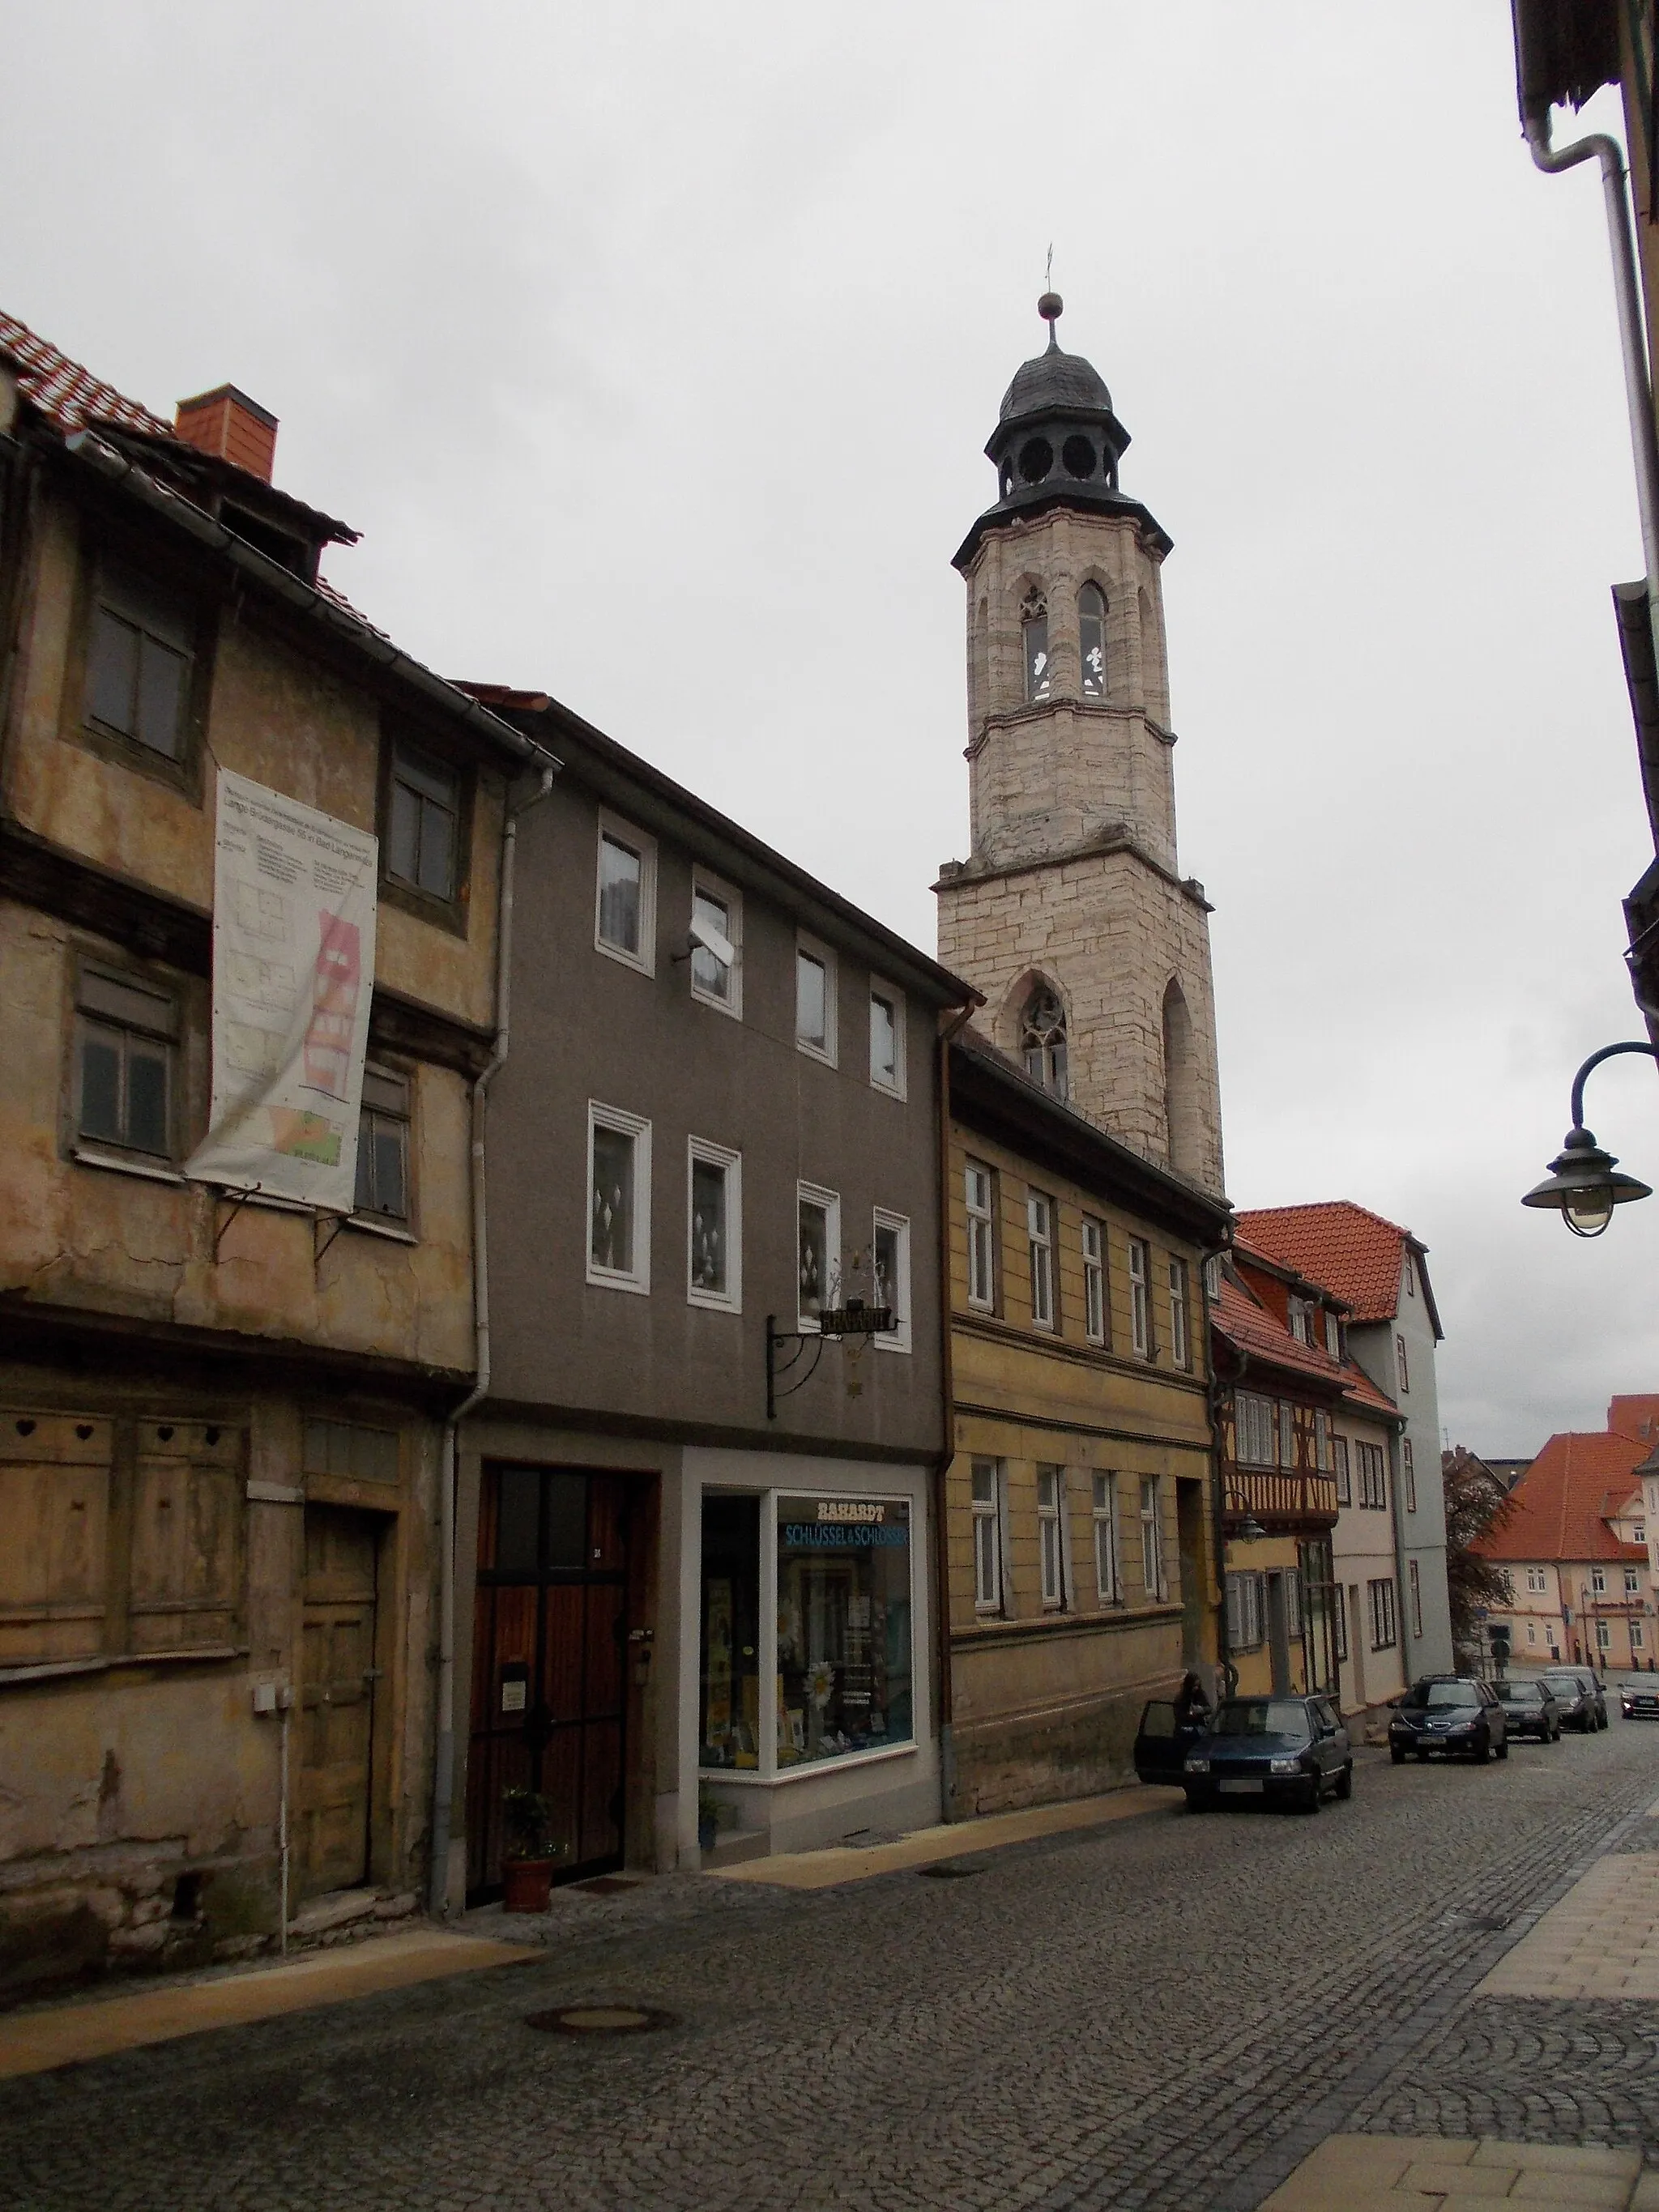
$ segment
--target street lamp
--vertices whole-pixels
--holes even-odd
[[[1601,1235],[1610,1224],[1613,1206],[1651,1195],[1651,1187],[1618,1170],[1616,1158],[1598,1146],[1592,1133],[1583,1126],[1583,1095],[1587,1075],[1601,1063],[1615,1055],[1635,1053],[1659,1059],[1659,1048],[1644,1042],[1626,1042],[1604,1047],[1584,1061],[1573,1080],[1571,1104],[1572,1124],[1547,1177],[1526,1194],[1521,1201],[1525,1206],[1559,1211],[1570,1231],[1586,1239]]]

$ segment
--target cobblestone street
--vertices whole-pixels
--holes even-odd
[[[1599,1853],[1659,1844],[1659,1734],[1615,1719],[1606,1735],[1516,1749],[1507,1764],[1447,1771],[1364,1756],[1354,1800],[1311,1820],[1243,1808],[1200,1820],[1164,1810],[954,1863],[959,1880],[907,1872],[815,1893],[683,1878],[561,1909],[546,1957],[0,2083],[0,2205],[34,2212],[276,2212],[282,2208],[513,2212],[690,2207],[1161,2207],[1249,2212],[1326,2136],[1341,2130],[1659,2148],[1659,2017],[1648,2002],[1480,1997],[1476,1984]],[[676,2023],[652,2034],[584,2039],[534,2032],[525,2015],[581,1997],[664,2008]]]

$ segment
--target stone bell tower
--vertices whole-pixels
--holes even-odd
[[[1218,1194],[1223,1190],[1219,1096],[1207,915],[1202,885],[1179,874],[1160,566],[1172,543],[1146,507],[1119,488],[1119,464],[1129,440],[1092,365],[1057,344],[1061,300],[1050,291],[1038,303],[1049,328],[1048,348],[1017,371],[985,451],[997,470],[999,494],[953,558],[967,585],[971,857],[944,865],[938,882],[939,958],[987,996],[982,1016],[999,1044],[1077,1109],[1148,1157]]]

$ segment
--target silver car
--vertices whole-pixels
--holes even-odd
[[[1602,1685],[1593,1671],[1580,1666],[1562,1666],[1545,1669],[1541,1677],[1559,1705],[1563,1726],[1586,1733],[1607,1728],[1607,1712]]]

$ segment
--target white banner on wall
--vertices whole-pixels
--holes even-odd
[[[354,1201],[359,1116],[374,969],[378,846],[376,837],[222,769],[217,776],[212,1002],[212,1095],[209,1134],[185,1165],[188,1176],[234,1189],[264,1192],[329,1211],[350,1212]]]

